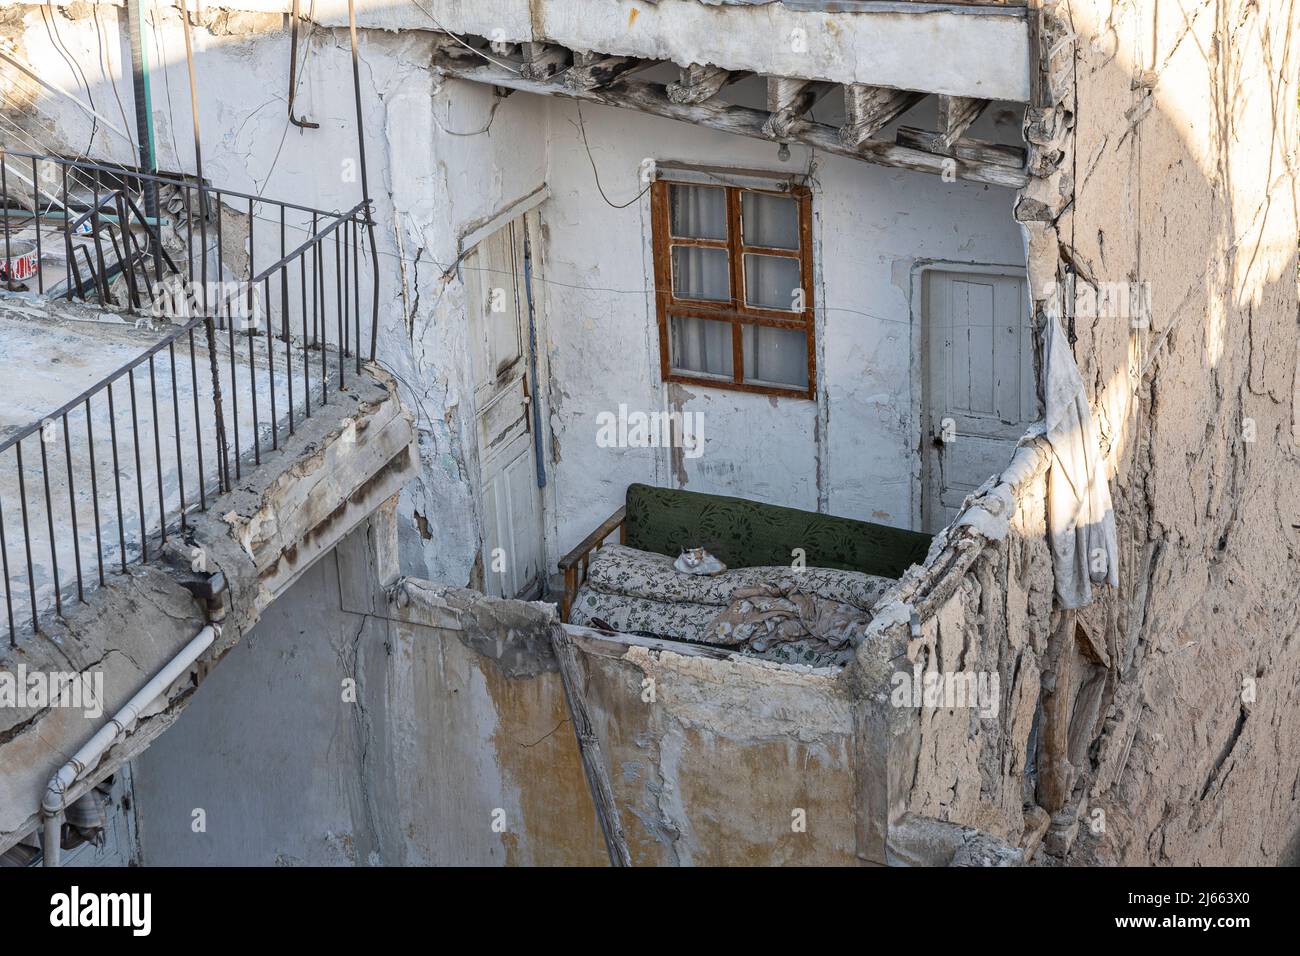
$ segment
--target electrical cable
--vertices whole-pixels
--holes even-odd
[[[294,88],[295,98],[297,91],[301,86],[311,54],[310,40],[314,34],[317,25],[314,19],[315,0],[312,0],[306,18],[310,28],[302,41],[304,48],[302,68],[298,70]],[[259,198],[263,196],[280,159],[292,121],[286,119],[275,154],[260,187],[257,192]]]
[[[593,173],[600,196],[610,207],[617,210],[626,208],[641,199],[650,189],[653,184],[649,184],[640,192],[626,203],[618,204],[611,201],[605,193],[601,184],[598,170],[587,139],[581,108],[581,102],[576,100],[578,124],[582,139]]]
[[[84,72],[71,56],[59,33],[51,0],[47,0],[46,4],[41,7],[42,18],[52,45],[68,65],[73,77],[79,81],[90,105],[91,110],[97,110]],[[81,156],[88,155],[93,145],[98,129],[98,118],[92,112],[92,128],[87,146]]]
[[[499,107],[506,99],[498,95],[491,108],[486,123],[478,130],[466,132],[455,131],[447,129],[437,117],[436,113],[430,113],[435,123],[443,133],[456,137],[472,137],[486,133],[490,130]]]
[[[416,6],[420,8],[433,22],[441,30],[462,46],[491,63],[516,74],[521,74],[520,70],[502,61],[489,56],[478,49],[472,46],[459,36],[444,26],[420,0],[413,0]]]
[[[168,132],[173,145],[173,156],[178,166],[180,161],[180,153],[178,143],[175,136],[175,125],[174,112],[171,94],[169,78],[165,69],[161,78],[167,104],[168,124]],[[151,27],[154,43],[154,49],[160,63],[165,63],[164,48],[159,32],[158,24],[162,17],[156,0],[153,6],[155,15],[151,20]]]
[[[125,137],[132,150],[132,155],[138,155],[138,150],[135,143],[130,134],[131,124],[127,116],[115,82],[112,78],[111,57],[106,65],[105,58],[105,50],[102,33],[102,27],[98,17],[98,4],[92,4],[91,8],[95,25],[97,56],[104,79],[111,89],[123,122],[123,128]],[[156,33],[156,22],[154,28]]]

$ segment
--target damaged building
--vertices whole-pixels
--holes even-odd
[[[1300,641],[1300,432],[1296,9],[1252,0],[478,0],[230,0],[222,4],[0,0],[2,190],[0,515],[0,852],[11,865],[1035,865],[1284,864],[1300,855]]]

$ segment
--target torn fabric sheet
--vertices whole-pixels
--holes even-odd
[[[1118,557],[1114,515],[1108,486],[1105,458],[1101,454],[1095,426],[1080,373],[1060,325],[1059,310],[1049,307],[1045,336],[1045,431],[1052,450],[1052,465],[1048,477],[1047,519],[1050,545],[1053,556],[1056,593],[1065,608],[1076,608],[1091,602],[1093,583],[1118,586]]]

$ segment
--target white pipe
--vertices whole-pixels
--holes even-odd
[[[137,718],[143,709],[167,689],[213,642],[221,630],[217,625],[207,625],[178,654],[143,687],[66,763],[50,779],[41,806],[41,814],[44,820],[43,861],[45,866],[59,866],[61,822],[67,792],[84,773],[96,766],[102,756]]]

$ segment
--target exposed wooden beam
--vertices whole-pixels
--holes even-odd
[[[576,91],[588,91],[603,88],[622,76],[641,69],[654,65],[654,61],[640,60],[636,58],[599,54],[574,52],[572,65],[565,77],[566,86]]]
[[[931,148],[935,151],[946,151],[961,139],[988,106],[990,101],[986,99],[939,95],[938,100],[939,130],[936,134]]]
[[[678,82],[667,85],[667,95],[672,102],[682,104],[698,104],[712,98],[726,85],[742,75],[710,65],[693,65],[680,68]]]
[[[971,139],[961,139],[946,150],[933,149],[934,133],[909,127],[900,127],[896,135],[897,145],[933,153],[939,156],[1011,169],[1023,169],[1026,161],[1026,151],[1019,147]]]
[[[577,89],[563,84],[530,80],[489,63],[449,59],[434,63],[446,76],[543,95],[554,95],[630,109],[739,135],[771,141],[773,137],[764,132],[770,116],[766,111],[731,105],[716,100],[697,104],[677,104],[669,98],[664,85],[627,80],[610,89]],[[836,127],[804,119],[785,141],[811,146],[823,151],[888,166],[1019,189],[1028,182],[1023,166],[1011,168],[1005,146],[997,155],[998,162],[937,155],[920,149],[886,141],[870,140],[853,149],[845,146]]]
[[[767,104],[769,115],[764,127],[764,134],[770,138],[781,140],[788,138],[804,120],[804,116],[812,107],[834,84],[786,77],[768,77]]]
[[[840,140],[848,149],[857,149],[863,146],[872,136],[924,98],[925,93],[859,84],[846,84],[844,88],[846,121],[840,132]]]
[[[557,663],[582,765],[591,793],[598,823],[603,834],[611,867],[632,867],[632,861],[602,749],[583,690],[585,679],[574,648],[562,624],[556,622],[551,625],[551,646]]]
[[[545,43],[529,42],[524,44],[525,60],[521,68],[521,75],[530,80],[544,80],[564,69],[568,63],[569,51],[564,47]]]

